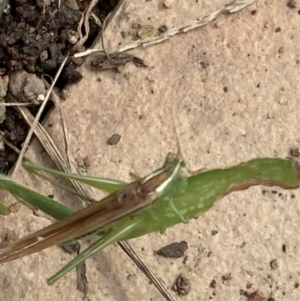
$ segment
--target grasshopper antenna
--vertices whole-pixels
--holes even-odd
[[[174,103],[173,101],[171,102],[172,108],[172,120],[173,118],[172,126],[175,138],[177,151],[177,156],[180,160],[182,163],[184,159],[180,144],[179,137],[176,125],[175,111],[174,108]],[[179,211],[174,204],[173,200],[172,199],[169,203],[172,209],[175,213],[182,221],[182,222],[186,223],[188,222],[183,215]]]
[[[184,160],[184,156],[182,151],[179,139],[178,131],[176,125],[176,119],[174,106],[174,102],[173,99],[171,103],[172,107],[172,121],[173,119],[172,126],[175,138],[177,151],[177,157],[181,159],[182,161]],[[185,168],[183,172],[186,176],[188,176],[196,174],[204,170],[205,170],[205,168],[201,168],[197,170],[194,171],[189,169],[189,167],[185,165]]]
[[[178,131],[176,125],[176,119],[174,106],[174,102],[173,99],[171,103],[172,109],[172,126],[175,139],[176,142],[177,156],[182,159],[184,158],[180,143],[179,138]]]

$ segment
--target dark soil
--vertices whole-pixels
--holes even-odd
[[[64,54],[73,46],[68,43],[68,33],[71,29],[75,30],[81,17],[80,11],[71,9],[63,5],[58,12],[56,5],[53,3],[46,7],[44,13],[41,5],[38,6],[35,0],[12,0],[10,14],[4,15],[0,21],[0,66],[8,69],[12,71],[16,71],[24,69],[30,73],[49,73],[54,71],[64,58]]]
[[[28,127],[23,118],[19,116],[18,112],[14,109],[9,106],[6,110],[6,118],[0,126],[0,129],[3,133],[6,139],[9,141],[19,149],[21,149],[22,144],[26,138]],[[18,157],[18,154],[14,152],[9,148],[5,148],[0,153],[0,172],[6,174],[10,171],[16,161]]]
[[[8,69],[12,71],[25,70],[30,73],[54,75],[66,55],[72,48],[74,44],[70,42],[72,37],[77,31],[78,24],[81,18],[82,12],[65,6],[63,1],[60,9],[58,10],[56,2],[51,3],[46,7],[41,0],[11,0],[9,14],[3,14],[0,20],[0,68]],[[92,11],[98,16],[101,21],[104,21],[105,17],[114,7],[118,1],[106,1],[100,0],[98,6]],[[92,18],[90,18],[90,36],[84,47],[89,47],[98,35],[99,29]],[[70,60],[69,64],[73,63]]]
[[[66,55],[70,51],[74,45],[72,38],[77,35],[77,29],[82,13],[89,3],[89,1],[66,1],[62,0],[60,10],[57,6],[57,1],[54,2],[46,0],[10,0],[9,5],[1,15],[0,11],[0,76],[10,75],[13,72],[23,70],[35,74],[40,77],[44,75],[48,75],[53,78]],[[4,134],[6,139],[20,149],[23,142],[27,134],[28,128],[13,108],[7,108],[4,122],[0,123],[0,129]],[[57,83],[57,87],[61,90],[68,84],[72,84],[78,82],[82,77],[76,70],[77,65],[70,58],[65,67]],[[17,155],[9,148],[5,145],[0,151],[0,172],[7,174],[15,162]],[[118,0],[100,0],[92,12],[103,22],[107,15],[116,7]],[[86,48],[90,47],[98,35],[100,30],[93,18],[90,18],[90,29],[88,41],[83,45]]]

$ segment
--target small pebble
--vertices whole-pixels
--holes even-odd
[[[223,281],[227,281],[232,280],[233,276],[232,273],[227,273],[223,275],[222,278]]]
[[[277,259],[275,259],[270,262],[270,266],[272,270],[277,270],[278,268],[278,264]]]
[[[163,33],[167,31],[168,29],[169,28],[165,25],[161,25],[158,29],[159,33]]]
[[[116,133],[117,134],[113,134],[107,141],[107,145],[111,145],[112,146],[118,144],[121,138],[121,135],[120,135]]]
[[[174,285],[173,284],[172,290],[177,292],[177,294],[181,296],[186,295],[191,291],[191,287],[190,280],[186,277],[184,275],[180,274],[176,279]]]
[[[216,280],[213,279],[210,284],[210,286],[209,284],[210,288],[216,288],[217,284]]]
[[[184,256],[185,252],[188,248],[188,246],[186,242],[184,241],[180,241],[182,242],[176,243],[178,242],[172,243],[160,249],[156,252],[156,254],[164,257],[173,258],[179,258]]]
[[[287,6],[292,9],[296,8],[297,5],[295,0],[290,0],[287,2]]]

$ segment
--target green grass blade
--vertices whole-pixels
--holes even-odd
[[[24,162],[24,167],[28,169],[37,170],[45,172],[51,174],[61,176],[65,178],[76,180],[79,182],[83,183],[109,193],[112,193],[124,186],[127,183],[111,179],[95,177],[92,177],[83,175],[67,173],[57,170],[49,168],[30,162],[26,161],[28,162]]]

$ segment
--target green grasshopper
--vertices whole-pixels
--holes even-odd
[[[121,182],[104,179],[95,179],[83,176],[68,174],[38,166],[31,163],[24,163],[27,168],[63,175],[66,177],[76,179],[112,193],[100,202],[73,214],[71,210],[46,197],[13,182],[4,177],[0,177],[0,188],[7,190],[55,217],[63,220],[24,238],[7,247],[0,254],[0,264],[38,251],[53,245],[60,244],[93,233],[102,237],[94,243],[52,277],[48,279],[48,284],[53,284],[74,267],[98,251],[115,242],[130,239],[169,227],[196,217],[210,209],[216,201],[233,191],[243,190],[255,185],[277,186],[287,189],[294,189],[299,187],[300,177],[300,168],[298,163],[290,160],[274,158],[255,159],[250,161],[230,168],[213,170],[197,173],[189,177],[181,175],[185,168],[185,163],[179,156],[169,155],[163,167],[146,176],[126,185]],[[108,218],[101,216],[109,212]],[[51,208],[56,206],[57,210],[53,212]],[[163,222],[159,219],[164,216]],[[101,214],[95,210],[100,210]]]
[[[183,160],[177,155],[169,153],[163,167],[158,169],[146,176],[136,180],[112,193],[100,201],[95,203],[90,206],[75,213],[66,218],[28,236],[17,241],[0,252],[0,264],[6,262],[35,253],[50,247],[80,238],[84,236],[93,234],[97,229],[102,228],[116,221],[125,216],[135,214],[149,206],[159,198],[166,198],[172,202],[172,197],[173,186],[176,185],[176,193],[183,191],[187,183],[186,178],[180,175],[185,166]],[[129,228],[124,228],[122,233],[127,235],[133,227],[131,224]],[[185,221],[175,207],[173,206],[177,214]],[[133,225],[139,224],[138,220]]]

